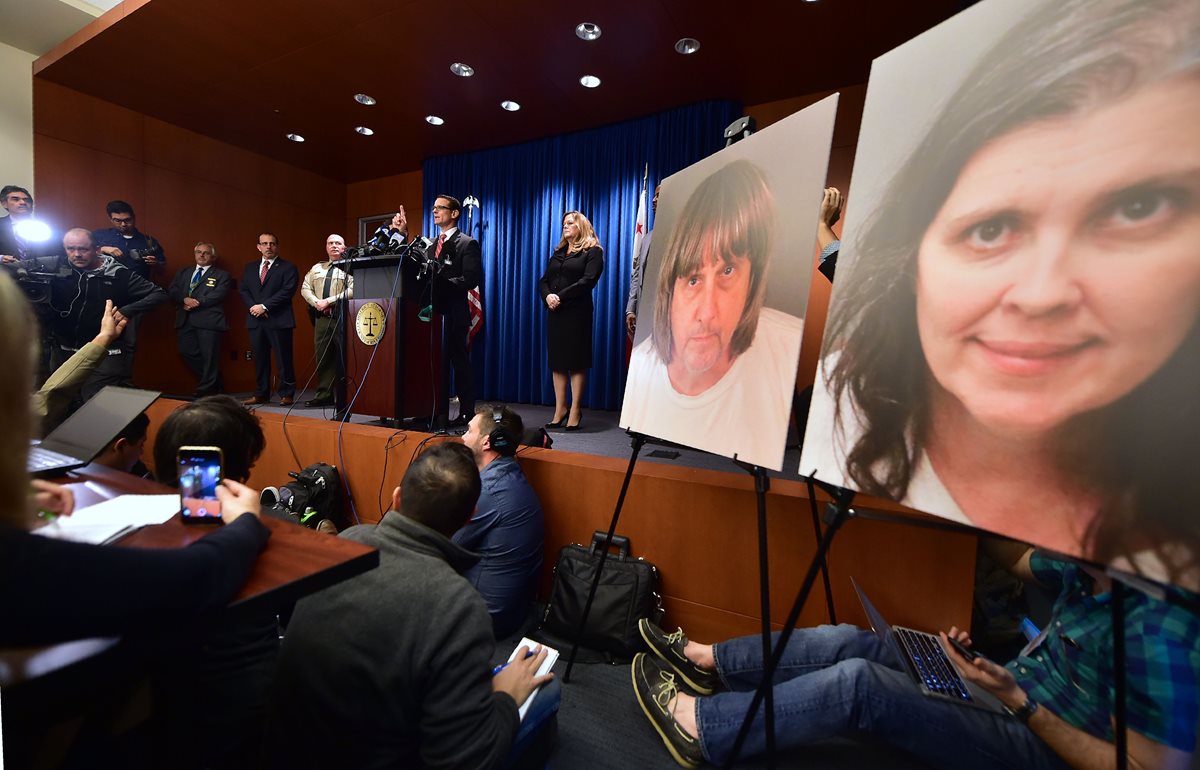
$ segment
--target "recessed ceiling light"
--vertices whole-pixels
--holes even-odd
[[[520,104],[514,101],[510,100],[502,101],[500,106],[507,111],[516,111],[522,108]]]
[[[294,133],[288,133],[286,136],[287,139],[298,143],[304,142],[305,138],[301,135]]]
[[[368,127],[364,126],[359,126],[354,129],[358,133],[365,136],[370,136],[374,134],[374,130]]]
[[[475,71],[470,65],[459,62],[455,62],[450,65],[451,72],[456,75],[462,77],[471,77]]]
[[[685,37],[677,41],[674,47],[677,52],[681,54],[688,55],[692,54],[699,50],[700,44],[698,40],[689,37]]]
[[[575,32],[580,39],[587,41],[593,41],[599,38],[602,33],[601,29],[597,24],[590,22],[584,22],[577,25]]]
[[[354,99],[359,103],[368,106],[375,105],[378,101],[374,98],[364,93],[359,93],[354,96]]]
[[[591,75],[585,75],[580,78],[580,84],[587,88],[595,88],[599,86],[601,82],[598,77]]]
[[[444,119],[438,116],[434,115],[427,115],[425,118],[426,122],[430,124],[435,126],[439,126],[444,124]]]

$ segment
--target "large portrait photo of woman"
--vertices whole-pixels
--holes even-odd
[[[1200,323],[1200,5],[1192,0],[1067,0],[1053,3],[983,3],[875,61],[862,127],[851,195],[871,188],[860,208],[851,203],[799,472],[1033,544],[1192,588],[1200,588]],[[968,73],[915,106],[894,94],[905,87],[938,90],[935,69]],[[914,128],[907,144],[894,139],[906,123]],[[944,47],[957,40],[963,62]]]

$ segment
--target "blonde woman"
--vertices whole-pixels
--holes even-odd
[[[591,368],[594,307],[592,292],[603,271],[604,261],[603,252],[590,221],[579,211],[571,211],[564,215],[562,238],[552,254],[545,272],[539,282],[540,294],[549,312],[547,327],[548,364],[551,370],[555,394],[555,410],[553,420],[545,427],[574,431],[580,429],[582,401],[587,369]],[[570,382],[571,398],[569,410],[567,404],[567,387]]]

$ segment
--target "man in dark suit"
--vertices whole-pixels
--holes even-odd
[[[259,235],[258,243],[261,259],[246,266],[239,289],[241,295],[249,311],[248,325],[256,368],[256,390],[254,396],[244,401],[246,405],[269,404],[271,378],[270,354],[274,351],[279,378],[280,405],[287,406],[293,405],[295,390],[292,338],[295,325],[292,303],[299,281],[298,269],[294,265],[278,256],[278,238],[270,232]]]
[[[179,352],[189,368],[198,378],[197,397],[221,393],[223,388],[219,365],[220,336],[229,329],[224,310],[224,301],[232,285],[232,278],[228,272],[214,266],[217,256],[215,245],[201,241],[194,248],[195,265],[182,267],[172,280],[168,292],[170,297],[178,306],[175,324]]]
[[[59,245],[50,230],[46,227],[40,241],[27,240],[17,234],[16,224],[34,219],[34,204],[32,196],[25,188],[15,185],[5,185],[0,191],[0,206],[7,212],[7,216],[0,217],[0,262],[11,263],[27,259],[60,254]]]
[[[441,231],[434,247],[433,255],[440,264],[432,289],[434,310],[443,315],[443,354],[442,399],[439,405],[439,417],[447,417],[446,395],[449,391],[450,369],[453,368],[455,391],[460,403],[460,412],[452,426],[466,426],[475,413],[475,396],[474,377],[469,351],[470,314],[467,295],[469,290],[482,283],[481,251],[479,242],[457,228],[462,209],[459,199],[446,195],[438,195],[432,207],[434,223]]]

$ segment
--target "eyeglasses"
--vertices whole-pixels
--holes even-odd
[[[122,218],[114,217],[110,217],[110,220],[115,224],[128,224],[134,221],[133,217]]]
[[[439,210],[450,210],[450,206],[436,204],[432,206],[432,210],[436,211]]]

